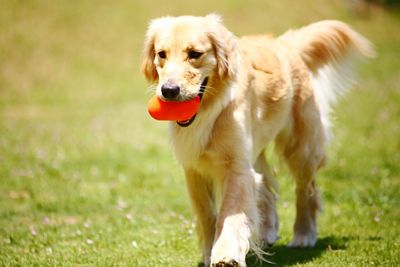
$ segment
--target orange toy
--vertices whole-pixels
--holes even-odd
[[[159,120],[181,121],[185,121],[190,119],[197,113],[200,103],[200,97],[198,96],[191,100],[180,102],[168,101],[164,101],[157,97],[158,96],[153,96],[150,100],[148,104],[148,112],[154,119]]]

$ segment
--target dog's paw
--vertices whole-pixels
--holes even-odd
[[[210,266],[215,267],[239,267],[239,263],[237,261],[233,260],[223,260],[216,263],[214,263]]]
[[[265,246],[272,246],[279,238],[279,237],[276,230],[274,229],[270,229],[264,233],[262,239],[262,244]]]
[[[213,255],[211,257],[211,267],[245,267],[246,265],[245,260],[246,252],[243,251],[242,253],[231,246],[231,247],[226,246],[224,247],[214,247],[213,251]]]
[[[245,258],[245,253],[242,259],[239,255],[235,255],[230,253],[226,253],[226,254],[220,256],[216,255],[215,255],[211,258],[211,262],[210,266],[213,267],[246,267]]]
[[[310,232],[310,233],[303,235],[305,234],[295,234],[294,238],[293,239],[288,245],[288,247],[294,248],[295,247],[314,247],[316,243],[317,239],[317,237],[316,233]]]

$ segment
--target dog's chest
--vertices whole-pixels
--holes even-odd
[[[195,121],[190,127],[186,128],[179,128],[175,125],[171,126],[170,131],[170,138],[172,146],[173,151],[176,158],[182,165],[191,165],[197,162],[201,154],[204,150],[208,143],[213,128],[206,124],[202,124]]]

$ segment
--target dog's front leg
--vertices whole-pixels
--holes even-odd
[[[246,266],[245,257],[250,248],[250,238],[257,226],[258,222],[258,216],[256,200],[255,173],[252,169],[245,171],[232,171],[227,174],[223,182],[223,196],[221,206],[216,225],[216,237],[214,245],[212,249],[211,258],[212,267],[231,266]]]
[[[212,185],[209,184],[209,180],[204,178],[197,172],[193,170],[189,169],[185,169],[186,180],[189,193],[192,205],[197,218],[197,228],[200,241],[203,248],[203,257],[205,266],[209,266],[210,262],[211,250],[214,238],[215,230],[216,216],[214,196],[213,189]]]

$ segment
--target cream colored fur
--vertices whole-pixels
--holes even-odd
[[[370,43],[344,23],[337,21],[321,21],[298,30],[290,31],[275,39],[267,35],[256,35],[237,38],[221,24],[220,18],[214,14],[203,17],[165,17],[152,21],[147,32],[142,70],[149,81],[155,83],[157,95],[162,98],[161,86],[167,82],[177,84],[180,88],[179,101],[194,98],[198,93],[202,82],[208,77],[208,84],[195,120],[190,126],[184,128],[171,121],[170,136],[175,156],[184,168],[189,193],[197,220],[199,236],[202,243],[205,266],[245,266],[245,256],[251,248],[262,257],[261,246],[276,242],[279,224],[275,206],[277,187],[264,155],[264,150],[268,144],[274,141],[278,151],[288,164],[296,183],[296,216],[293,241],[288,245],[298,247],[314,246],[317,240],[316,217],[320,204],[315,181],[316,173],[325,163],[324,149],[329,135],[329,113],[338,96],[342,94],[350,83],[340,83],[351,69],[355,59],[373,55]],[[201,52],[200,58],[189,58],[190,51]],[[217,206],[217,199],[221,200]]]

